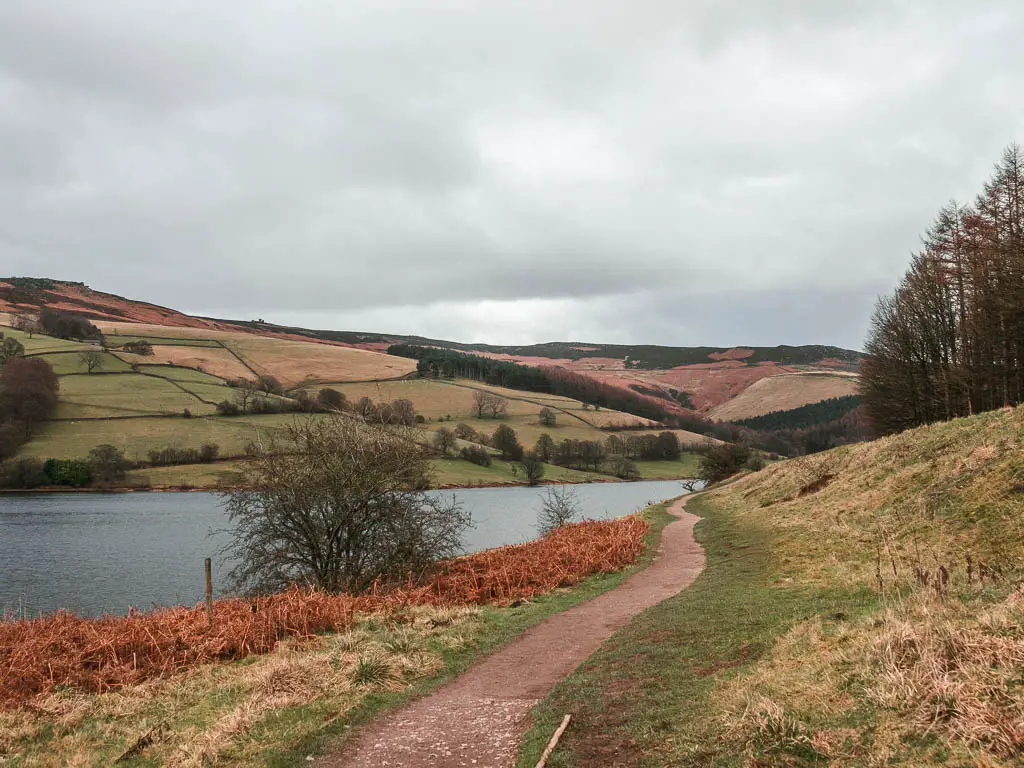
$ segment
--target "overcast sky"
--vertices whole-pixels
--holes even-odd
[[[561,339],[694,345],[827,343],[859,348],[874,297],[892,287],[937,209],[948,199],[973,197],[1005,144],[1024,137],[1024,3],[999,1],[669,0],[452,1],[372,0],[1,0],[0,5],[0,274],[50,276],[196,313],[340,329],[412,333],[465,340],[516,343]]]

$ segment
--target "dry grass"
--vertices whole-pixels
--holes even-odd
[[[880,611],[858,616],[816,616],[797,623],[749,672],[721,684],[715,699],[737,749],[754,761],[791,763],[947,765],[1015,766],[1024,750],[1024,596],[1018,587],[1024,577],[1024,522],[1020,515],[1024,478],[1024,453],[1020,450],[1024,409],[1006,410],[928,427],[804,460],[780,463],[712,494],[712,502],[774,531],[772,567],[778,590],[870,590],[879,595]]]
[[[286,386],[296,386],[308,378],[320,381],[358,381],[399,377],[415,371],[416,361],[387,355],[382,353],[311,341],[303,341],[222,330],[113,322],[98,322],[100,330],[128,335],[143,335],[156,337],[217,340],[241,357],[256,372],[275,376]],[[252,377],[252,373],[211,348],[154,348],[158,360],[182,363],[174,355],[196,359],[205,358],[204,369],[217,375],[229,377],[234,375]]]
[[[269,744],[293,742],[324,726],[324,718],[291,717],[287,714],[313,706],[331,719],[342,718],[371,693],[402,689],[438,670],[443,662],[439,649],[475,632],[481,615],[478,608],[441,608],[425,606],[408,609],[397,622],[381,615],[363,615],[349,633],[283,642],[273,654],[234,664],[203,666],[185,675],[95,697],[63,689],[38,701],[32,709],[0,711],[0,762],[6,759],[20,766],[108,765],[141,741],[139,751],[150,764],[174,766],[245,765],[258,764],[260,752]]]
[[[158,345],[153,347],[152,357],[125,356],[131,358],[133,362],[145,362],[172,363],[176,365],[200,369],[219,377],[227,379],[234,378],[253,378],[252,374],[229,350],[217,347],[172,346]]]
[[[773,376],[756,381],[733,398],[711,409],[708,416],[723,421],[746,419],[776,411],[784,411],[828,399],[857,393],[858,377],[847,374],[799,373],[788,373]]]

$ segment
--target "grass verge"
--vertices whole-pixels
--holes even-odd
[[[728,514],[700,495],[689,500],[687,510],[702,517],[695,536],[706,549],[707,567],[695,583],[680,594],[640,614],[564,681],[533,711],[534,724],[521,745],[519,767],[533,766],[565,713],[573,713],[574,720],[549,764],[553,768],[583,765],[718,766],[744,765],[745,759],[727,734],[728,724],[711,698],[719,683],[744,673],[795,623],[813,616],[833,625],[876,605],[877,597],[869,591],[796,587],[781,582],[772,565],[773,533],[745,518]]]

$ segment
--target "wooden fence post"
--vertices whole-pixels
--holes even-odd
[[[211,558],[205,558],[205,594],[208,623],[211,627],[213,623],[213,607],[212,584],[212,567]]]

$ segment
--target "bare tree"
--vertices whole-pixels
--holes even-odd
[[[469,516],[454,499],[446,500],[423,493],[428,470],[428,455],[407,435],[347,416],[333,415],[322,419],[299,422],[288,429],[282,442],[258,447],[249,461],[244,462],[237,487],[223,494],[233,528],[226,553],[239,564],[232,571],[233,586],[242,591],[274,591],[295,583],[313,585],[331,591],[361,592],[378,580],[395,580],[423,572],[438,559],[453,556],[460,551],[462,533],[469,524]]]
[[[488,408],[491,417],[497,419],[506,417],[508,409],[508,400],[502,397],[496,395],[492,395]]]
[[[36,316],[23,313],[12,313],[12,327],[23,332],[31,339],[34,334],[42,332],[39,321]]]
[[[493,393],[483,390],[475,390],[473,397],[474,408],[478,418],[483,418],[485,414],[493,418],[503,418],[507,415],[508,405],[507,399]]]
[[[537,453],[532,451],[528,451],[523,454],[519,462],[529,485],[532,486],[538,485],[544,475],[544,463]]]
[[[104,362],[104,354],[100,349],[94,348],[89,348],[80,352],[78,356],[80,362],[85,367],[88,374],[91,374],[98,370],[102,369]]]
[[[434,434],[432,443],[435,449],[443,456],[447,457],[456,444],[456,437],[454,432],[450,429],[446,427],[440,427]]]
[[[542,508],[538,517],[538,528],[541,535],[546,535],[554,530],[570,523],[580,514],[580,501],[577,492],[567,486],[551,486],[542,498]]]

